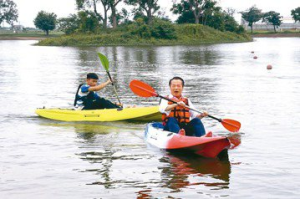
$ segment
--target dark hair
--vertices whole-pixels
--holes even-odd
[[[93,73],[88,73],[87,75],[87,79],[94,79],[98,80],[99,79],[97,74]]]
[[[169,86],[171,86],[171,82],[174,80],[181,80],[183,88],[184,86],[184,80],[180,77],[176,77],[178,76],[174,77],[173,78],[169,80]]]

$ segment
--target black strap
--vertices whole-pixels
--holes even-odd
[[[74,104],[74,108],[76,106],[78,98],[78,94],[79,90],[83,84],[80,84],[78,87],[75,97]]]

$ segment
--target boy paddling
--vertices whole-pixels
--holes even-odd
[[[194,107],[191,101],[183,96],[182,93],[184,85],[184,80],[179,77],[173,77],[169,82],[171,94],[167,96],[169,98],[179,103],[176,104],[163,99],[160,104],[159,111],[163,114],[162,118],[164,127],[164,130],[170,131],[176,133],[178,133],[182,135],[195,136],[199,137],[205,135],[205,130],[203,125],[200,119],[209,115],[206,111],[201,114],[199,114],[185,107],[186,105],[194,109]],[[211,135],[206,135],[209,136]]]
[[[100,97],[96,92],[102,89],[112,82],[109,80],[104,83],[97,85],[98,79],[99,79],[97,74],[93,73],[88,73],[87,76],[86,83],[79,86],[75,97],[74,106],[79,108],[80,109],[84,110],[101,109],[110,109],[121,108],[121,104],[117,105],[111,102],[110,101]]]

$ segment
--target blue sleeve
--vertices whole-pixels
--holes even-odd
[[[83,85],[81,88],[81,92],[84,93],[88,92],[88,89],[91,87],[87,85]]]

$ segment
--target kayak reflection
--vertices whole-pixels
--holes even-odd
[[[202,185],[211,187],[214,189],[224,189],[228,188],[229,184],[231,169],[230,161],[226,155],[221,158],[223,159],[213,158],[205,158],[193,155],[186,156],[170,154],[168,154],[159,160],[162,162],[166,163],[170,163],[166,165],[167,166],[162,168],[162,179],[164,182],[164,186],[170,188],[174,190],[178,190],[185,187],[190,186],[195,186]]]
[[[126,131],[139,129],[143,127],[143,123],[139,123],[137,122],[133,123],[125,122],[113,122],[115,123],[107,122],[96,123],[94,122],[61,122],[51,121],[47,119],[39,119],[38,122],[40,126],[45,126],[51,128],[56,128],[57,132],[68,132],[72,131],[78,133],[79,135],[82,134],[92,134],[89,136],[94,136],[98,134],[120,133]],[[135,124],[134,128],[133,125],[129,126],[129,124]]]

